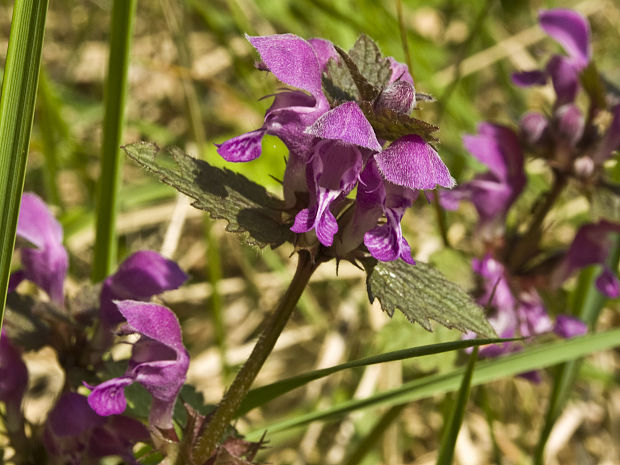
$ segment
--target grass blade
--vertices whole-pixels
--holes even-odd
[[[555,423],[567,402],[580,369],[582,360],[571,360],[559,367],[554,377],[554,382],[545,416],[544,425],[539,435],[539,439],[534,454],[533,464],[543,464],[544,452],[547,441]],[[606,297],[597,290],[595,282],[599,271],[599,267],[591,266],[581,272],[573,297],[573,313],[579,316],[590,328],[594,328],[599,315],[606,301]],[[617,269],[620,253],[620,238],[616,238],[610,254],[610,264],[612,269]]]
[[[48,0],[15,0],[0,102],[0,266],[0,329],[2,323],[19,209],[23,186],[38,84],[41,54],[48,4]]]
[[[116,235],[116,220],[118,208],[118,195],[121,176],[122,159],[120,149],[124,123],[127,80],[133,25],[137,0],[113,0],[109,45],[110,50],[104,100],[105,111],[103,125],[103,134],[101,160],[101,171],[97,191],[97,212],[96,237],[92,273],[91,279],[96,282],[105,278],[112,270],[116,261],[117,240]]]
[[[302,386],[312,381],[343,370],[375,364],[435,354],[472,347],[492,343],[505,342],[507,339],[479,339],[475,340],[462,340],[436,344],[395,351],[348,362],[331,367],[312,371],[254,389],[249,392],[238,410],[237,415],[242,415],[254,408],[262,405],[294,389]]]
[[[455,404],[447,416],[443,432],[439,449],[439,455],[437,461],[437,465],[449,465],[453,462],[454,450],[458,434],[464,417],[465,411],[469,397],[471,382],[478,355],[478,347],[475,347],[469,358],[469,361],[461,383]]]
[[[620,328],[602,333],[588,335],[568,340],[559,340],[539,345],[511,355],[479,363],[472,377],[471,385],[475,386],[528,371],[548,367],[596,352],[620,346]],[[458,390],[465,369],[459,368],[448,373],[429,376],[408,382],[398,388],[378,393],[365,399],[346,401],[327,409],[298,416],[271,424],[248,433],[245,438],[252,440],[258,439],[266,428],[271,433],[305,425],[314,421],[325,420],[338,417],[365,408],[396,405]]]

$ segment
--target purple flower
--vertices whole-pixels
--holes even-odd
[[[416,264],[412,258],[410,246],[403,235],[400,223],[405,211],[413,203],[418,193],[409,189],[384,181],[375,162],[370,161],[361,176],[356,199],[356,204],[353,218],[348,229],[344,232],[341,246],[347,251],[356,248],[363,236],[363,243],[373,257],[382,261],[390,261],[400,258],[410,264]],[[376,227],[378,218],[385,215],[386,223]]]
[[[561,337],[567,338],[585,333],[585,324],[576,318],[563,315],[558,316],[554,325],[537,291],[530,287],[520,289],[520,283],[509,276],[503,265],[488,254],[482,259],[473,259],[472,264],[472,269],[481,279],[480,286],[481,292],[476,300],[482,306],[488,309],[489,313],[488,320],[500,337],[506,338],[517,337],[532,337],[553,331]],[[481,349],[480,354],[486,357],[493,357],[521,350],[521,345],[514,342],[500,344],[488,345]],[[467,337],[473,337],[472,333]]]
[[[500,125],[488,123],[481,123],[478,127],[478,134],[464,136],[463,141],[466,148],[472,155],[489,168],[487,172],[476,176],[472,181],[464,183],[451,191],[442,191],[440,198],[443,207],[450,210],[455,210],[462,199],[470,199],[478,212],[482,225],[503,222],[508,210],[526,185],[526,178],[524,170],[524,157],[516,134],[508,128]]]
[[[579,319],[571,316],[565,315],[558,315],[554,327],[554,332],[559,336],[566,339],[578,336],[583,335],[587,332],[587,327],[585,323]]]
[[[620,224],[602,220],[597,223],[592,223],[581,226],[563,260],[552,275],[552,283],[557,287],[570,276],[575,270],[588,266],[598,264],[604,268],[596,280],[596,285],[599,291],[608,297],[613,298],[620,296],[620,283],[614,272],[605,264],[611,245],[612,234],[620,232]]]
[[[295,216],[291,230],[300,234],[314,231],[319,243],[331,248],[338,233],[342,236],[336,243],[337,253],[350,253],[364,241],[372,255],[381,260],[393,260],[401,257],[413,264],[409,246],[402,236],[400,222],[405,210],[416,196],[414,190],[453,187],[455,182],[435,150],[420,136],[411,134],[401,137],[384,149],[385,141],[379,141],[373,129],[357,102],[348,101],[331,109],[322,89],[322,74],[329,59],[340,60],[332,43],[321,39],[305,40],[290,34],[248,38],[262,58],[259,68],[271,71],[282,83],[300,90],[286,90],[276,95],[272,106],[268,109],[263,126],[257,130],[230,140],[218,146],[218,152],[228,161],[248,161],[260,155],[260,141],[265,133],[275,135],[284,141],[290,152],[283,181],[285,205]],[[390,80],[374,103],[376,113],[386,109],[408,115],[416,105],[415,88],[407,67],[388,56],[391,70]],[[351,201],[346,196],[357,186],[360,197],[359,181],[365,169],[369,177],[377,175],[378,190],[367,197],[374,196],[370,212],[363,207],[356,214],[354,222],[360,229],[353,232],[349,224],[350,214],[342,220],[338,219]],[[386,219],[386,225],[376,226],[383,214]],[[346,232],[339,231],[343,223]]]
[[[100,415],[121,414],[126,409],[125,387],[135,382],[142,384],[153,397],[149,419],[151,424],[159,428],[168,429],[172,427],[172,413],[175,400],[184,382],[189,362],[189,356],[182,342],[180,325],[174,313],[166,307],[155,304],[136,301],[125,300],[116,302],[118,309],[127,322],[129,331],[138,333],[142,336],[134,345],[128,368],[124,376],[109,380],[93,388],[88,400],[89,405]]]
[[[11,409],[11,416],[14,417],[19,414],[22,399],[26,390],[28,382],[28,372],[26,366],[21,357],[20,351],[14,346],[10,342],[4,331],[0,332],[0,401],[5,403],[7,410],[7,415],[9,414],[8,410]]]
[[[17,227],[17,235],[33,244],[36,248],[24,247],[20,249],[21,256],[22,270],[14,275],[9,289],[14,290],[21,279],[28,279],[45,291],[53,302],[60,306],[64,306],[64,293],[63,288],[68,266],[68,255],[62,244],[63,232],[61,226],[50,212],[45,204],[37,195],[30,193],[23,193]]]
[[[118,268],[116,272],[104,280],[100,298],[100,315],[103,326],[108,329],[124,321],[113,300],[148,300],[153,296],[168,290],[176,289],[187,280],[187,276],[176,263],[153,251],[146,250],[136,252],[127,258]]]
[[[118,455],[128,463],[137,464],[132,452],[133,446],[139,442],[145,442],[149,440],[149,435],[145,426],[138,421],[121,415],[115,415],[105,418],[98,415],[91,409],[85,397],[76,393],[69,392],[62,395],[50,413],[45,426],[44,441],[48,454],[62,463],[73,464],[77,465],[111,455]]]
[[[275,135],[282,139],[292,152],[302,155],[311,138],[303,135],[304,129],[314,122],[319,116],[329,110],[329,104],[322,91],[322,71],[328,59],[337,55],[329,42],[315,39],[312,43],[292,34],[280,34],[261,37],[245,36],[260,54],[264,66],[282,83],[301,90],[286,90],[275,95],[274,103],[267,111],[263,126],[259,129],[234,138],[218,145],[218,152],[225,160],[235,162],[244,162],[252,160],[260,156],[262,139],[265,134]]]
[[[568,56],[554,55],[547,64],[544,71],[539,70],[516,72],[512,77],[514,84],[524,87],[535,85],[544,85],[550,77],[558,98],[558,105],[572,102],[575,98],[579,84],[578,80],[580,71],[587,66],[591,58],[590,39],[590,29],[586,18],[572,10],[564,9],[542,10],[539,15],[539,23],[545,32],[563,47]]]

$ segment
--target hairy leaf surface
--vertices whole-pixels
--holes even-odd
[[[174,163],[168,163],[165,155],[158,154],[159,149],[154,143],[139,142],[122,147],[128,156],[165,183],[194,199],[192,205],[196,208],[207,211],[213,219],[225,219],[228,223],[226,230],[230,232],[241,233],[242,240],[249,245],[261,247],[268,245],[274,248],[287,241],[292,241],[293,234],[281,220],[282,202],[268,193],[265,188],[230,170],[214,167],[203,161],[186,154],[178,148],[174,147],[167,149]]]
[[[380,301],[382,309],[391,316],[397,308],[412,322],[416,322],[429,331],[433,330],[429,320],[433,320],[445,326],[463,331],[473,331],[481,337],[495,337],[495,332],[484,316],[483,309],[472,300],[470,296],[456,284],[446,279],[438,270],[427,264],[419,261],[413,266],[399,260],[388,262],[379,262],[374,259],[365,259],[363,263],[367,273],[367,290],[371,303],[376,298]]]

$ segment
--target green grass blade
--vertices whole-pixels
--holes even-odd
[[[389,408],[382,416],[373,427],[371,431],[367,434],[347,460],[344,465],[359,465],[366,456],[383,436],[388,427],[397,419],[404,408],[407,404],[401,404]]]
[[[534,454],[533,464],[543,464],[545,446],[555,423],[567,402],[581,366],[581,360],[572,360],[560,366],[556,372],[543,427],[539,435],[539,439]],[[594,328],[599,315],[606,301],[606,297],[597,290],[595,282],[599,271],[599,267],[592,266],[583,270],[580,275],[573,296],[573,313],[579,316],[590,328]],[[610,264],[613,269],[617,269],[620,255],[620,238],[616,238],[610,254]]]
[[[21,196],[23,187],[35,105],[48,0],[15,0],[0,102],[0,261],[0,329],[2,325],[8,282]]]
[[[469,361],[461,383],[457,397],[453,407],[448,414],[446,419],[439,449],[439,455],[437,461],[437,465],[449,465],[453,462],[454,450],[458,434],[464,417],[465,411],[469,397],[471,382],[478,355],[478,347],[475,347],[469,358]]]
[[[103,134],[101,158],[101,171],[97,191],[97,212],[96,235],[92,273],[91,279],[96,282],[105,278],[112,270],[116,261],[117,240],[116,235],[116,220],[118,208],[118,195],[121,176],[122,159],[120,149],[124,125],[128,70],[133,26],[137,0],[113,0],[109,45],[110,50],[104,100],[105,111],[103,125]]]
[[[620,328],[602,333],[588,335],[568,340],[559,340],[529,348],[511,355],[479,363],[473,375],[471,385],[473,386],[487,383],[506,377],[529,371],[543,368],[578,358],[596,352],[620,346]],[[312,412],[274,423],[248,433],[245,439],[252,440],[258,439],[266,428],[271,433],[305,425],[312,422],[334,418],[365,408],[396,405],[458,390],[465,369],[459,368],[448,373],[420,378],[404,384],[398,388],[378,393],[365,399],[347,401],[321,411]]]
[[[348,362],[331,367],[312,371],[254,389],[249,392],[238,410],[237,415],[242,415],[254,408],[262,405],[294,389],[302,386],[314,380],[324,377],[342,370],[399,360],[447,352],[492,343],[507,341],[507,339],[478,339],[476,340],[463,340],[441,343],[395,351],[365,358]]]

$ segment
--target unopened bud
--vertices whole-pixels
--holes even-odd
[[[399,80],[388,85],[382,92],[375,103],[376,109],[381,109],[386,108],[401,113],[409,115],[416,105],[415,90],[411,84],[403,80]]]
[[[573,170],[576,176],[584,179],[589,177],[593,174],[595,167],[594,161],[591,157],[587,156],[583,156],[576,159],[573,164]]]

